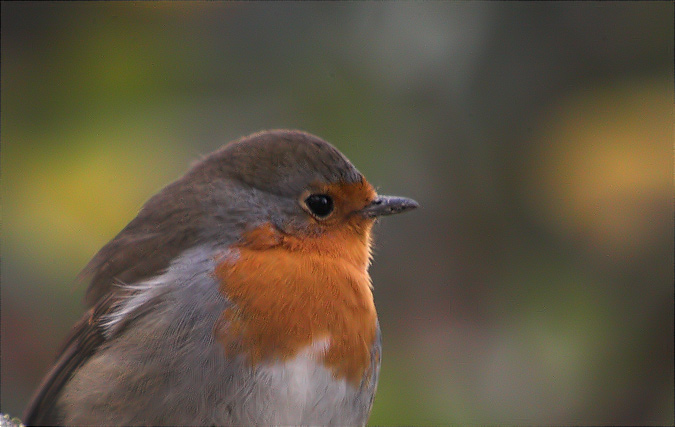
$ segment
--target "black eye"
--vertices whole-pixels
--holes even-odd
[[[328,216],[333,210],[333,201],[331,197],[327,195],[323,194],[313,194],[305,199],[305,203],[311,212],[316,216],[320,218],[324,218]]]

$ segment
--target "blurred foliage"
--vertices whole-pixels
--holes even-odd
[[[384,338],[382,373],[371,424],[673,424],[673,3],[564,3],[436,2],[406,3],[2,2],[2,412],[19,416],[71,325],[82,314],[81,299],[85,286],[74,279],[87,260],[126,224],[149,196],[186,170],[191,161],[230,140],[263,128],[302,128],[333,142],[383,191],[417,198],[423,209],[379,224],[375,260],[371,270]]]

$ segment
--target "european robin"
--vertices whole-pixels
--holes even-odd
[[[278,130],[254,134],[229,144],[200,160],[182,177],[151,198],[129,224],[94,256],[81,275],[90,281],[85,299],[89,310],[74,327],[55,364],[41,384],[24,417],[26,424],[153,425],[365,425],[371,409],[380,367],[380,333],[368,272],[371,256],[371,227],[378,217],[417,208],[415,200],[377,195],[372,186],[338,150],[318,137],[300,131]]]

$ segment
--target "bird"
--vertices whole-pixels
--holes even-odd
[[[381,336],[368,269],[372,259],[372,227],[378,218],[415,209],[418,203],[408,198],[378,195],[375,189],[342,153],[323,139],[303,131],[279,129],[259,132],[229,143],[194,163],[185,175],[163,188],[144,204],[134,219],[94,255],[78,277],[89,282],[84,301],[88,309],[64,342],[55,363],[38,388],[26,410],[23,421],[28,425],[365,425],[370,414],[378,380],[381,357]]]

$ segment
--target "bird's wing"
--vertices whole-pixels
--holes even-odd
[[[100,322],[103,315],[111,310],[116,305],[112,293],[87,312],[72,329],[60,351],[55,364],[43,380],[30,402],[25,412],[23,420],[26,425],[40,425],[54,423],[56,419],[55,406],[59,393],[75,371],[86,361],[107,338]]]
[[[102,346],[119,334],[129,322],[145,314],[155,300],[150,300],[144,306],[135,308],[132,313],[126,313],[121,321],[116,321],[112,329],[108,323],[109,317],[133,291],[133,287],[115,286],[121,283],[136,284],[155,276],[168,268],[171,262],[185,250],[197,244],[203,219],[201,213],[193,211],[192,206],[199,205],[198,194],[210,193],[211,179],[199,178],[209,174],[209,170],[196,170],[188,179],[182,178],[170,184],[157,194],[148,200],[136,217],[113,239],[98,252],[83,270],[80,277],[90,282],[85,299],[89,310],[74,327],[59,355],[56,363],[41,384],[28,407],[24,420],[28,424],[48,424],[56,414],[55,403],[60,392],[75,372],[80,367]],[[230,238],[233,242],[239,234],[232,230]]]
[[[146,313],[152,303],[152,299],[145,305],[138,307],[121,322],[113,328],[108,327],[106,323],[107,317],[116,310],[126,296],[121,292],[111,292],[99,300],[97,304],[86,312],[84,316],[74,326],[58,354],[55,364],[43,380],[28,405],[24,415],[23,422],[27,425],[52,425],[58,423],[58,415],[56,405],[60,394],[64,387],[73,375],[102,345],[119,335],[130,322]]]

